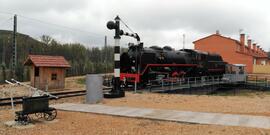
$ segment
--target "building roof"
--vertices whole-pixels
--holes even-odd
[[[231,40],[237,43],[237,44],[241,44],[238,40],[230,38],[231,37],[226,37],[219,34],[214,34],[207,36],[203,38],[199,39],[195,41],[193,41],[193,43],[206,39],[214,36],[218,36],[225,39]]]
[[[33,65],[37,67],[56,67],[67,68],[71,67],[64,57],[62,56],[56,56],[40,55],[29,55],[25,62],[24,61],[24,65]]]
[[[217,36],[224,39],[230,40],[235,42],[236,44],[241,45],[241,44],[238,40],[230,38],[231,37],[227,37],[223,36],[220,34],[214,33],[216,34],[212,34],[203,38],[199,39],[195,41],[193,41],[194,45],[197,41],[198,42],[212,37]],[[267,56],[263,56],[255,53],[246,53],[238,51],[236,52],[238,53],[242,53],[243,54],[252,56],[258,58],[267,58]],[[245,48],[248,48],[248,46],[245,46]]]

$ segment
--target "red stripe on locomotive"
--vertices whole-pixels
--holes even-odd
[[[126,78],[126,81],[131,82],[140,82],[140,76],[144,75],[144,74],[147,70],[148,68],[153,67],[195,67],[198,65],[194,64],[147,64],[142,73],[137,74],[129,73],[120,73],[120,77],[121,81],[125,81]]]

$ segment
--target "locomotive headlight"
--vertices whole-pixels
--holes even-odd
[[[135,60],[131,61],[134,63],[135,63]]]

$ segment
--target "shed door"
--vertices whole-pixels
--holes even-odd
[[[40,82],[40,68],[39,67],[35,67],[34,70],[34,86],[35,88],[39,88]]]

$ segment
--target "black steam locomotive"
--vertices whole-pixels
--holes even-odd
[[[142,43],[138,45],[129,45],[129,48],[127,52],[122,53],[121,58],[120,68],[121,70],[120,79],[126,83],[133,83],[135,82],[141,85],[147,84],[149,81],[154,80],[165,78],[176,77],[189,77],[210,76],[214,76],[223,75],[225,72],[226,62],[224,62],[221,56],[217,54],[213,54],[196,50],[188,49],[175,50],[168,46],[162,48],[157,46],[153,46],[148,48],[144,47]]]

